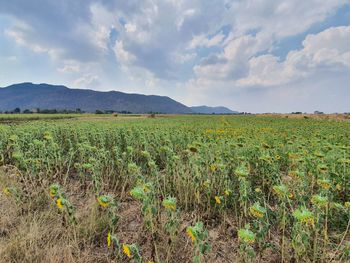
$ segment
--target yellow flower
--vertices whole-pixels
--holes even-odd
[[[107,241],[107,246],[110,247],[111,245],[111,236],[110,232],[108,232]]]
[[[63,209],[62,199],[60,198],[56,200],[56,204],[58,208]]]
[[[255,192],[258,193],[262,192],[260,191],[262,190],[258,187],[259,188],[255,188]]]
[[[221,200],[219,196],[215,196],[215,199],[216,203],[220,205],[221,204]]]
[[[211,171],[214,172],[216,171],[218,167],[216,166],[218,165],[212,164],[210,167]]]
[[[7,187],[3,189],[3,193],[7,196],[10,196],[11,194],[10,189],[9,191],[9,187],[8,189]]]
[[[343,190],[342,189],[342,185],[338,183],[336,186],[336,189],[339,191]]]
[[[229,196],[230,194],[230,190],[225,190],[224,192],[225,196]]]
[[[125,244],[122,245],[122,246],[124,254],[129,258],[133,257],[132,256],[131,251],[129,245]]]
[[[187,228],[187,232],[186,230],[188,236],[191,238],[192,242],[195,242],[196,241],[196,237],[195,236],[192,229],[191,228]]]

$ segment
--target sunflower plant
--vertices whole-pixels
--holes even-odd
[[[208,237],[209,237],[208,231],[204,229],[204,226],[202,222],[198,222],[193,226],[188,226],[186,230],[187,235],[189,236],[191,240],[194,247],[194,253],[193,262],[196,263],[204,262],[204,255],[211,250],[211,247],[208,241]]]

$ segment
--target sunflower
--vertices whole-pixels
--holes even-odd
[[[273,186],[273,190],[278,197],[280,198],[291,197],[289,193],[287,192],[289,192],[287,186],[286,186],[282,184],[281,185],[277,185]]]
[[[320,208],[325,207],[327,206],[328,202],[328,198],[324,196],[318,195],[314,195],[311,199],[311,203]]]
[[[61,194],[59,194],[60,190],[60,186],[57,184],[51,184],[49,188],[49,195],[53,198],[57,197]]]
[[[64,200],[63,202],[62,198],[58,198],[56,201],[56,204],[59,209],[63,209]]]
[[[308,210],[304,207],[295,210],[293,214],[294,217],[300,222],[305,224],[306,225],[314,226],[314,216],[312,212]]]
[[[318,181],[317,179],[317,184],[322,188],[326,190],[329,190],[331,187],[331,181],[327,179],[319,179]]]
[[[239,240],[245,243],[249,244],[253,244],[255,241],[256,236],[252,231],[247,228],[243,229],[238,230],[238,234]]]
[[[112,198],[108,196],[103,196],[105,195],[101,196],[100,196],[97,198],[99,205],[105,208],[109,206],[110,206],[111,202],[112,202]]]
[[[169,210],[174,210],[175,212],[176,208],[176,198],[172,197],[167,197],[169,198],[164,199],[162,203],[165,208]]]
[[[196,237],[196,233],[194,229],[192,228],[194,227],[188,227],[186,232],[189,237],[191,238],[192,242],[196,242],[197,238]]]
[[[220,205],[221,203],[221,197],[217,196],[214,197],[217,204]]]
[[[261,207],[259,203],[256,203],[252,206],[251,206],[249,210],[252,216],[253,216],[260,219],[263,218],[265,213],[266,213],[266,209],[263,207]]]
[[[122,246],[124,254],[129,258],[133,257],[132,256],[131,250],[129,245],[125,244],[122,245]]]

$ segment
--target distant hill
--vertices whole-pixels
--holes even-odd
[[[193,113],[192,109],[168,97],[164,96],[133,94],[129,94],[116,91],[102,92],[90,90],[78,89],[70,89],[64,86],[44,84],[22,83],[0,88],[0,111],[12,110],[18,107],[22,110],[27,109],[37,109],[35,108],[45,109],[74,110],[78,108],[84,111],[91,112],[98,110],[111,110],[119,112],[124,111],[135,113],[144,113],[153,112],[174,114]]]
[[[237,114],[240,112],[230,110],[229,108],[224,107],[220,106],[216,107],[202,106],[192,106],[194,107],[190,107],[195,113],[202,114]]]

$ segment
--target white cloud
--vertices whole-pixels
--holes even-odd
[[[174,52],[172,58],[173,56],[173,60],[177,63],[182,64],[192,60],[195,58],[196,58],[197,54],[193,52],[194,53],[187,53],[181,54],[183,53]]]
[[[195,15],[196,11],[195,9],[188,9],[184,11],[183,11],[181,15],[178,18],[175,24],[176,24],[176,26],[177,30],[181,30],[182,27],[184,22],[185,22],[185,20]]]
[[[127,64],[131,63],[136,59],[135,56],[126,50],[125,51],[124,45],[122,41],[116,41],[114,48],[114,51],[117,59],[120,63]]]
[[[230,40],[226,45],[221,53],[211,55],[206,58],[202,59],[201,63],[193,68],[197,78],[208,78],[220,80],[227,80],[238,79],[246,75],[249,69],[249,59],[255,55],[258,52],[268,46],[269,41],[265,41],[261,38],[255,36],[249,35],[246,35]]]
[[[227,85],[242,86],[272,86],[284,84],[304,78],[318,71],[334,71],[349,70],[350,66],[350,26],[341,26],[327,29],[317,34],[307,36],[303,42],[303,49],[290,51],[284,61],[280,61],[278,57],[270,54],[258,55],[259,51],[266,49],[272,42],[265,41],[257,36],[247,35],[234,39],[227,43],[223,51],[217,54],[213,54],[202,60],[199,65],[194,66],[194,72],[199,83],[210,83],[214,86],[213,81],[223,82],[227,81]]]
[[[238,80],[237,84],[252,86],[256,85],[267,86],[280,85],[306,77],[319,71],[341,71],[350,69],[350,26],[336,27],[327,29],[317,34],[307,36],[303,42],[303,47],[302,49],[289,52],[285,60],[280,62],[277,57],[270,55],[265,55],[251,58],[249,62],[249,73],[247,77]]]
[[[136,25],[131,23],[127,23],[126,25],[125,23],[125,28],[126,32],[131,33],[137,32],[136,31],[137,27]]]
[[[13,28],[5,29],[4,34],[8,37],[12,38],[18,45],[23,46],[31,50],[36,53],[46,53],[53,58],[57,58],[61,52],[61,50],[57,48],[52,48],[44,45],[39,42],[28,41],[27,39],[27,35],[36,33],[32,30],[34,29],[24,23],[17,23]]]
[[[193,37],[188,46],[189,49],[194,49],[198,47],[210,47],[219,45],[224,40],[225,36],[222,32],[219,33],[209,38],[204,34],[198,35]]]
[[[72,60],[68,60],[70,61],[65,61],[64,65],[61,67],[56,69],[60,72],[63,73],[77,73],[81,71],[81,66],[79,62]]]
[[[306,1],[302,0],[285,1],[267,0],[263,1],[249,0],[233,2],[229,12],[226,14],[225,21],[233,25],[235,34],[243,34],[253,29],[260,30],[272,37],[278,38],[295,35],[304,32],[314,24],[318,22],[324,21],[324,19],[332,14],[341,6],[350,2],[347,0],[334,0],[330,1],[318,0],[310,0]]]
[[[96,75],[90,74],[86,74],[79,78],[74,81],[73,85],[75,86],[84,88],[89,87],[95,87],[99,82],[99,77]]]

